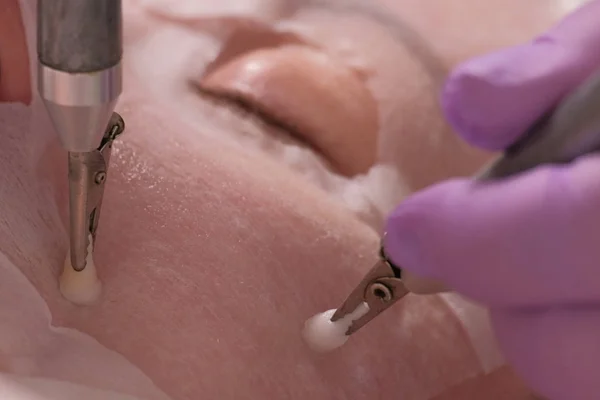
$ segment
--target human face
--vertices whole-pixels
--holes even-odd
[[[374,3],[322,2],[239,1],[228,3],[147,1],[125,1],[125,89],[117,110],[126,119],[126,134],[114,148],[95,257],[105,289],[100,303],[83,309],[62,300],[55,284],[66,252],[64,155],[48,129],[6,132],[0,155],[3,192],[0,218],[0,248],[36,288],[51,309],[54,324],[79,330],[125,357],[173,399],[219,398],[368,399],[376,397],[431,398],[472,377],[496,370],[498,365],[484,313],[459,299],[444,297],[409,297],[351,339],[343,349],[323,357],[310,352],[299,336],[305,318],[339,303],[373,262],[382,214],[407,193],[447,176],[472,173],[487,156],[463,146],[446,127],[437,108],[437,92],[449,67],[460,59],[497,46],[511,44],[539,32],[566,10],[556,2],[490,2],[483,8],[473,0],[451,5],[447,1],[394,3],[386,14]],[[4,97],[27,102],[27,91],[15,83]],[[51,366],[58,356],[41,345],[38,359]],[[21,51],[20,68],[4,69],[17,76],[28,62]],[[75,364],[82,370],[95,361],[88,358]],[[485,24],[486,36],[469,34]],[[11,372],[10,356],[0,362]],[[520,387],[511,394],[529,395]],[[112,369],[98,372],[110,376]]]

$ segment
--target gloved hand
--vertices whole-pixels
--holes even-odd
[[[552,400],[585,400],[600,399],[600,155],[590,155],[567,166],[543,166],[517,177],[494,183],[478,183],[470,179],[453,179],[424,190],[405,200],[388,218],[384,246],[391,260],[409,273],[441,281],[450,288],[488,306],[500,346],[507,359],[533,390]],[[442,102],[447,118],[457,131],[470,143],[488,149],[500,150],[511,144],[535,121],[600,66],[600,1],[595,1],[579,9],[543,35],[529,43],[472,60],[459,67],[450,77],[444,90]]]

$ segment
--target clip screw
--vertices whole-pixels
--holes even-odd
[[[393,296],[391,291],[386,285],[376,282],[377,283],[373,283],[370,287],[370,290],[373,295],[378,298],[384,302],[388,302],[392,300]]]
[[[95,183],[99,185],[101,184],[105,181],[106,177],[106,173],[104,172],[98,172],[95,176]]]
[[[110,140],[113,141],[121,134],[122,134],[125,128],[125,124],[123,119],[118,113],[114,112],[112,113],[110,124],[109,133],[108,135]]]

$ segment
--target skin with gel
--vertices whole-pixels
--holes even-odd
[[[89,234],[89,241],[86,267],[81,271],[77,271],[71,266],[70,252],[66,256],[63,271],[60,277],[59,284],[60,291],[64,298],[77,305],[91,305],[99,300],[102,290],[102,285],[97,275],[97,272],[93,257],[93,237]]]
[[[68,197],[66,156],[35,94],[35,23],[34,0],[3,0],[0,15],[0,300],[0,378],[17,374],[61,380],[150,400],[164,399],[149,388],[151,383],[174,400],[220,399],[363,400],[382,398],[453,400],[501,399],[507,387],[513,388],[504,398],[522,400],[530,397],[497,354],[486,312],[456,296],[408,296],[338,350],[322,356],[309,349],[300,333],[307,317],[340,304],[375,261],[384,215],[408,193],[450,176],[470,176],[490,157],[461,142],[443,120],[437,99],[448,71],[458,62],[486,51],[528,40],[565,14],[565,1],[479,0],[364,0],[285,1],[281,0],[123,0],[123,93],[115,109],[125,120],[126,130],[113,147],[93,261],[102,279],[102,294],[96,303],[81,308],[64,299],[57,285],[68,249]],[[467,388],[493,374],[478,396],[454,397],[452,388]],[[311,71],[299,69],[288,56],[307,63]],[[355,166],[357,148],[368,150]],[[363,112],[344,118],[359,103]],[[361,124],[365,130],[336,129]],[[352,93],[340,90],[340,84],[352,86]],[[381,188],[381,201],[370,201]],[[361,2],[362,12],[348,9]],[[273,82],[278,90],[262,90]],[[298,101],[297,93],[312,100]]]
[[[305,341],[312,350],[319,352],[327,352],[333,350],[342,346],[349,338],[346,333],[352,322],[364,316],[369,310],[367,303],[361,303],[353,312],[334,322],[330,320],[336,311],[332,309],[314,316],[309,319],[305,322],[302,334]]]

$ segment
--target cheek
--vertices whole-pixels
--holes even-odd
[[[381,162],[394,165],[400,170],[411,189],[418,190],[434,183],[452,176],[463,176],[473,174],[491,155],[471,147],[462,141],[451,129],[445,121],[438,102],[439,84],[421,68],[408,58],[397,66],[407,81],[395,87],[382,87],[377,94],[382,97],[382,115],[386,128],[380,132],[379,143],[379,155]]]
[[[379,139],[379,158],[381,162],[394,165],[402,172],[408,184],[414,191],[451,176],[460,175],[469,175],[479,167],[489,156],[464,144],[451,130],[444,120],[439,104],[439,94],[447,72],[445,61],[430,47],[426,37],[415,32],[403,34],[403,44],[390,44],[389,48],[393,47],[397,56],[393,59],[389,57],[379,59],[379,73],[372,76],[369,81],[372,91],[379,100],[380,107],[381,129]]]

